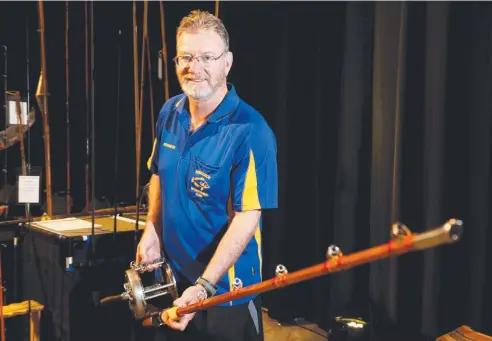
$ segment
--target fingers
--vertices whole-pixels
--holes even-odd
[[[190,287],[183,292],[182,296],[177,299],[173,302],[174,307],[166,310],[163,312],[162,317],[163,322],[170,327],[177,330],[183,331],[194,317],[195,313],[187,314],[178,318],[176,311],[177,307],[181,307],[186,306],[193,303],[197,301],[195,291],[196,293],[196,287]]]
[[[182,307],[187,305],[190,304],[189,300],[185,297],[183,292],[183,296],[180,297],[173,302],[173,305],[176,307]]]
[[[183,306],[187,305],[192,304],[198,301],[199,293],[199,292],[203,290],[203,288],[199,286],[191,286],[186,289],[181,296],[172,303],[176,306]]]
[[[150,259],[147,254],[147,253],[143,251],[140,249],[137,250],[136,259],[136,265],[139,265],[148,263],[152,261],[153,260],[148,260]]]
[[[148,265],[147,267],[146,265],[145,271],[153,271],[159,268],[159,265]]]
[[[138,245],[137,247],[136,259],[135,261],[136,265],[140,265],[142,261],[142,257],[141,253],[140,248]]]
[[[146,249],[140,246],[137,246],[137,250],[135,262],[136,265],[148,264],[160,258],[160,255],[152,250]],[[156,270],[159,266],[160,265],[149,265],[145,267],[145,271],[152,271]]]
[[[190,295],[190,293],[185,291],[186,292],[183,292],[182,296],[177,299],[173,302],[173,305],[176,307],[181,307],[192,304],[193,303],[197,301],[194,296]]]
[[[146,249],[145,245],[143,245],[139,243],[137,246],[136,258],[135,263],[136,261],[136,265],[140,265],[148,262],[148,255],[149,251],[147,250]]]
[[[184,331],[189,323],[193,318],[195,314],[196,313],[187,314],[181,317],[177,320],[175,320],[171,318],[173,314],[170,314],[170,308],[169,310],[165,310],[162,315],[162,319],[165,324],[172,328],[180,331]]]
[[[137,262],[137,265],[140,265],[148,263],[148,257],[147,257],[145,252],[139,251],[137,255],[139,260],[139,262]]]
[[[184,315],[179,321],[174,321],[170,320],[170,327],[181,331],[184,331],[189,323],[192,319],[193,318],[193,314],[186,314],[188,315]]]

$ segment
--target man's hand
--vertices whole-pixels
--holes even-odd
[[[174,306],[182,307],[198,302],[202,294],[205,299],[206,295],[206,291],[203,287],[199,285],[195,285],[188,288],[183,292],[182,296],[177,299],[173,302]],[[184,331],[189,323],[195,315],[195,313],[187,314],[183,316],[177,321],[171,319],[168,313],[168,310],[165,310],[161,316],[162,321],[167,325],[172,328],[177,330]]]
[[[154,226],[151,222],[147,222],[147,225],[142,236],[137,248],[136,261],[136,265],[140,265],[142,263],[149,263],[154,261],[161,257],[161,247],[159,238]],[[156,266],[152,267],[148,267],[147,270],[155,270]]]
[[[161,257],[161,243],[157,228],[160,224],[161,218],[161,193],[159,175],[153,174],[149,182],[148,197],[149,208],[148,209],[146,227],[137,248],[136,259],[135,264],[139,265],[142,263],[149,263],[154,261]],[[149,271],[152,271],[158,268],[158,266],[152,266],[145,269]]]

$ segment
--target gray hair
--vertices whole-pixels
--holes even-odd
[[[179,26],[177,30],[177,39],[183,33],[187,31],[195,31],[200,29],[207,30],[212,30],[220,36],[224,43],[226,51],[229,51],[229,36],[227,31],[221,19],[217,17],[206,11],[197,10],[193,10],[186,16],[182,19]]]

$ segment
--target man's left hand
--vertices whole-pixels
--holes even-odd
[[[195,303],[199,301],[200,293],[204,294],[205,290],[201,285],[196,285],[190,287],[186,289],[180,297],[173,302],[174,306],[183,307]],[[166,309],[162,314],[162,321],[167,325],[172,328],[177,330],[184,331],[189,323],[194,317],[195,313],[187,314],[183,316],[178,320],[171,320]]]

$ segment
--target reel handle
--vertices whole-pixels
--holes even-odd
[[[166,262],[166,257],[162,257],[148,263],[142,263],[137,265],[135,261],[130,262],[130,268],[134,270],[138,273],[142,273],[148,271],[154,270],[158,268],[158,267]]]
[[[123,294],[110,296],[104,298],[100,300],[100,304],[103,305],[113,302],[119,301],[123,301],[128,300],[127,295],[126,296],[124,292]]]

